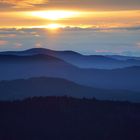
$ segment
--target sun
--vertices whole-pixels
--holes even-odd
[[[55,30],[61,28],[65,27],[64,26],[59,24],[50,24],[45,27],[48,29]]]
[[[69,18],[75,17],[80,14],[78,13],[80,12],[72,11],[58,10],[52,10],[48,11],[37,11],[31,12],[31,15],[34,16],[41,18],[47,19],[50,20],[57,20]]]

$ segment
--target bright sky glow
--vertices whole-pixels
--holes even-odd
[[[71,11],[57,10],[59,11],[56,10],[52,11],[54,10],[50,11],[39,11],[31,12],[31,16],[38,17],[50,20],[57,20],[69,18],[75,17],[81,14],[80,13],[80,12]]]

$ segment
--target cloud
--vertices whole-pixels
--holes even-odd
[[[21,48],[22,46],[22,44],[20,43],[15,43],[14,49],[15,48]]]
[[[87,9],[98,10],[96,9],[105,10],[111,10],[118,9],[116,10],[125,9],[140,9],[140,0],[49,0],[49,2],[50,6],[59,7],[65,7],[70,8],[70,7],[78,9]]]
[[[42,44],[40,43],[36,43],[35,46],[37,48],[42,48]]]
[[[1,46],[5,45],[9,42],[5,40],[0,40],[0,46]]]
[[[0,3],[4,4],[8,4],[13,6],[14,7],[18,8],[23,7],[21,8],[28,7],[32,7],[36,5],[43,4],[49,1],[45,0],[0,0]]]
[[[1,34],[0,32],[0,38],[12,38],[16,37],[16,34],[9,34],[11,33],[7,34]]]
[[[81,9],[87,9],[98,10],[96,9],[105,10],[111,10],[118,9],[116,10],[125,9],[140,9],[140,0],[0,0],[0,7],[5,7],[4,5],[1,6],[1,4],[8,4],[6,5],[8,6],[12,5],[12,6],[17,8],[26,7],[32,7],[49,8],[67,8],[74,9],[72,8]]]
[[[140,47],[140,42],[137,42],[136,45],[139,49]]]
[[[92,10],[97,9],[115,9],[113,8],[118,9],[129,9],[134,8],[135,10],[135,8],[139,9],[140,7],[140,0],[49,0],[49,3],[54,6],[61,6],[59,7],[67,6],[77,8],[81,8],[94,9]]]

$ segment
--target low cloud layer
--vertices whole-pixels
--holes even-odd
[[[4,40],[0,40],[0,46],[8,44],[6,43],[8,42]]]
[[[39,29],[35,28],[37,29],[1,29],[0,32],[0,51],[11,50],[24,50],[35,47],[38,48],[42,47],[45,48],[57,50],[71,50],[76,51],[80,53],[87,54],[112,54],[127,55],[140,56],[140,50],[139,43],[140,38],[139,34],[139,30],[133,29],[134,28],[129,29],[123,28],[125,29],[103,30],[104,29],[96,30],[82,29],[72,28],[59,30],[58,32],[50,32],[49,30],[43,29]],[[17,34],[16,35],[15,37],[10,37],[11,33]]]

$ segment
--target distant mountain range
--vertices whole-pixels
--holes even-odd
[[[32,49],[31,49],[23,51],[15,51],[1,52],[0,54],[11,55],[25,56],[30,55],[37,55],[39,54],[48,55],[59,58],[78,67],[83,68],[89,68],[106,69],[110,69],[121,68],[135,66],[140,66],[140,58],[138,57],[121,56],[117,55],[104,56],[100,55],[83,55],[73,51],[57,51],[41,48],[34,48]]]
[[[140,65],[140,61],[136,58],[130,58],[125,57],[125,61],[123,55],[123,59],[118,56],[118,58],[113,58],[117,56],[86,56],[70,51],[56,51],[44,49],[29,49],[31,50],[16,52],[0,52],[0,82],[1,80],[0,86],[3,85],[0,89],[2,92],[0,98],[6,99],[7,98],[25,97],[28,95],[32,96],[45,94],[46,95],[51,93],[55,95],[61,95],[67,94],[71,96],[80,97],[84,96],[88,97],[92,97],[94,96],[100,99],[114,99],[125,100],[133,101],[140,100]],[[57,78],[52,82],[46,79],[45,80],[41,79],[29,79],[34,77],[44,77]],[[38,90],[37,91],[37,87],[41,87],[39,86],[44,85],[43,87],[44,91]],[[70,89],[68,94],[66,88],[62,86],[66,84]],[[34,85],[34,89],[32,86],[30,87],[34,81],[38,83]],[[17,79],[27,79],[29,80],[24,80],[14,81]],[[10,80],[9,82],[5,82],[2,80]],[[45,82],[47,87],[44,89],[45,86],[43,82]],[[12,84],[12,88],[7,85]],[[26,82],[30,83],[27,87]],[[126,67],[128,64],[129,61],[130,66]],[[89,65],[94,67],[89,68],[88,69]],[[57,89],[54,92],[53,87]],[[44,92],[48,90],[53,92]],[[100,65],[100,69],[96,69]],[[18,82],[20,83],[19,88],[18,87]],[[56,86],[60,84],[59,88]],[[117,68],[121,65],[121,68]],[[48,84],[50,88],[48,89]],[[5,94],[8,93],[8,96]],[[71,86],[69,85],[74,84]]]

